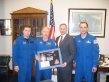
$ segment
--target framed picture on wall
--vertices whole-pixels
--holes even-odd
[[[80,33],[80,29],[79,26],[80,22],[87,22],[88,24],[88,29],[89,27],[88,31],[89,33],[95,36],[100,37],[105,37],[105,31],[106,17],[106,9],[88,9],[78,8],[80,9],[76,8],[69,8],[68,13],[68,27],[69,27],[68,31],[70,35],[75,36],[79,34]]]
[[[0,19],[0,35],[11,35],[12,34],[11,23],[11,19]]]

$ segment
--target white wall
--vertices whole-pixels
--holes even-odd
[[[58,27],[60,23],[64,23],[63,22],[68,24],[68,8],[105,8],[107,9],[106,28],[106,33],[105,38],[98,38],[98,40],[100,47],[100,53],[107,54],[109,55],[108,45],[109,35],[109,26],[108,28],[109,24],[109,0],[54,0],[54,10],[55,20],[56,32],[56,36],[60,35],[59,34],[59,32]],[[46,10],[49,14],[50,7],[50,0],[0,0],[0,11],[1,9],[0,15],[0,19],[2,18],[6,19],[10,19],[11,18],[10,13],[12,13],[12,12],[17,10],[20,9],[27,7],[33,7],[39,9]],[[10,36],[0,36],[0,54],[12,54],[12,45],[11,47],[12,39],[11,41],[12,37]],[[49,15],[48,16],[48,24],[49,22]]]
[[[9,55],[7,54],[12,55],[11,52],[12,54],[12,37],[10,36],[0,36],[0,54]]]

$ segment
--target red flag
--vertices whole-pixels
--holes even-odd
[[[50,29],[49,36],[51,39],[55,39],[55,34],[54,36],[55,32],[55,26],[54,17],[53,4],[52,0],[51,0],[50,7]]]

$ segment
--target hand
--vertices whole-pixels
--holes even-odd
[[[73,67],[75,70],[76,66],[76,62],[73,61]]]
[[[36,60],[40,60],[40,58],[37,54],[35,57]]]
[[[65,63],[61,66],[63,67],[66,67],[67,66],[67,62],[63,62]]]
[[[93,66],[92,71],[94,74],[97,70],[97,68],[95,67],[94,68]]]
[[[14,66],[14,69],[17,73],[19,70],[19,66]]]

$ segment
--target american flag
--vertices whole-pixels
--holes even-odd
[[[52,0],[51,0],[50,7],[50,29],[49,36],[51,39],[55,39],[55,34],[54,36],[55,32],[55,26],[54,17],[53,4]]]

